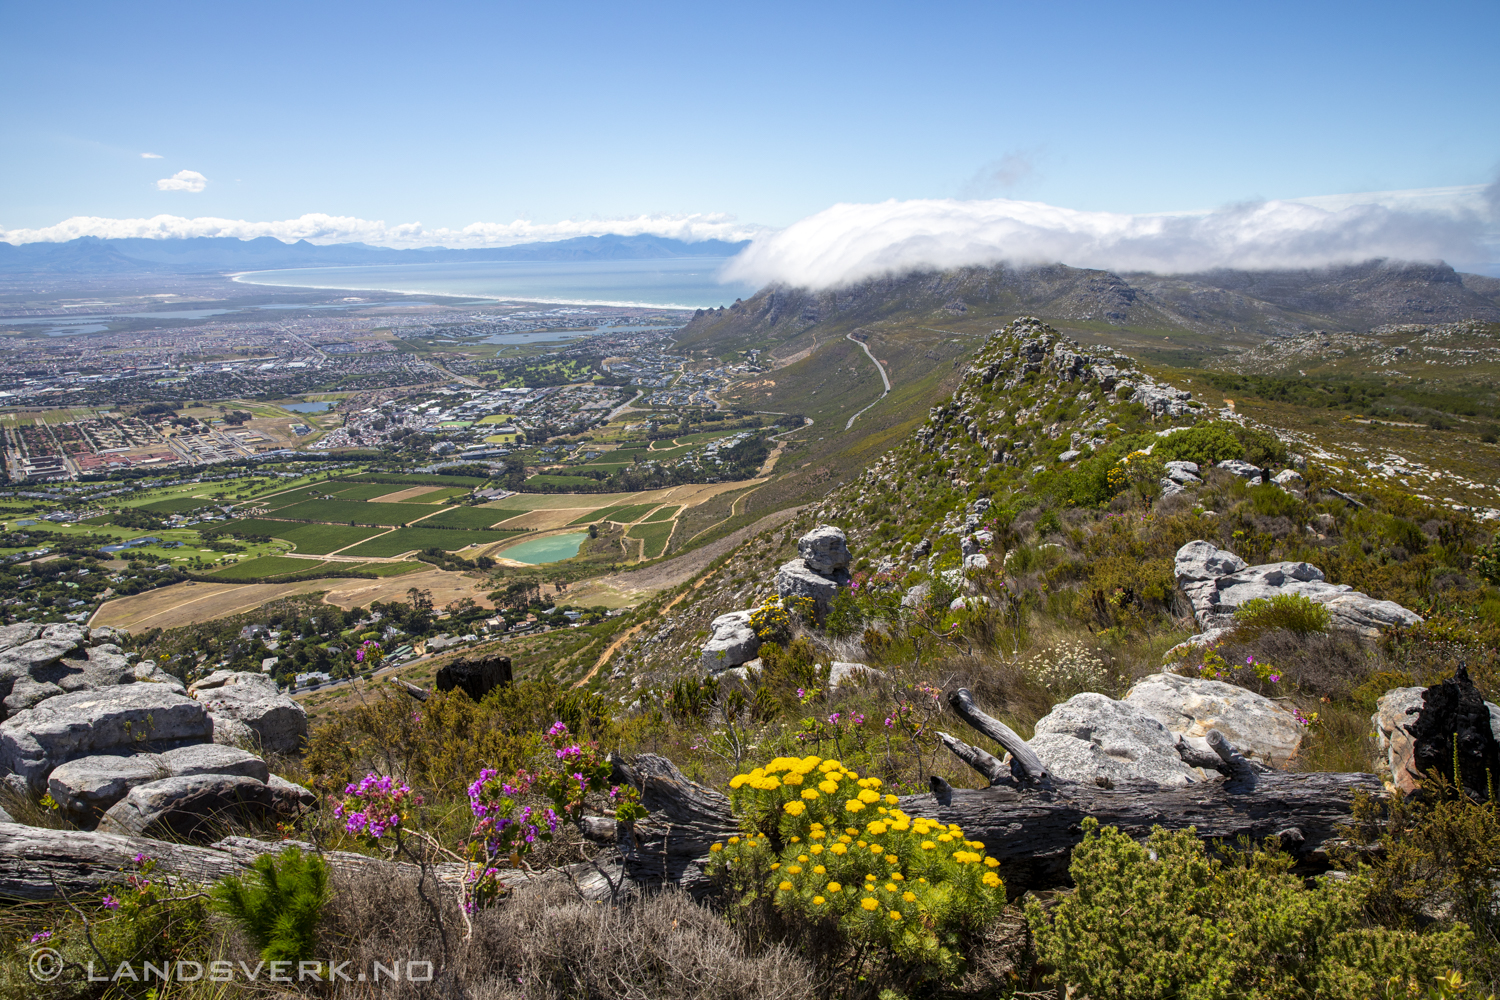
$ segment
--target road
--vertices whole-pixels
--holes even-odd
[[[853,337],[852,333],[846,335],[846,339],[859,345],[874,364],[882,379],[884,386],[884,391],[880,397],[851,416],[846,424],[846,431],[850,429],[855,421],[859,416],[885,398],[890,392],[892,387],[884,367],[870,350],[867,344]]]

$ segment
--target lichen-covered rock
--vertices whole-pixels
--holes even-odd
[[[120,755],[92,755],[63,763],[52,771],[48,778],[48,790],[52,797],[65,811],[84,819],[97,818],[127,794],[131,787],[170,776],[160,755],[149,753]]]
[[[818,526],[798,540],[798,554],[808,568],[817,573],[828,575],[840,570],[847,570],[851,557],[844,532],[840,528],[829,526]]]
[[[839,570],[827,575],[819,573],[807,566],[804,560],[799,558],[783,564],[778,571],[776,579],[777,594],[783,598],[811,598],[820,609],[826,611],[838,589],[849,584],[850,576],[846,570]]]
[[[1081,693],[1056,706],[1038,722],[1029,745],[1055,777],[1068,781],[1093,782],[1145,781],[1173,787],[1204,779],[1204,772],[1185,763],[1177,748],[1180,739],[1158,721],[1129,704],[1095,693]]]
[[[186,694],[186,687],[180,679],[163,669],[151,660],[143,660],[133,666],[133,673],[136,681],[146,683],[156,683],[164,685],[180,694]]]
[[[0,771],[9,785],[24,793],[44,791],[50,771],[68,761],[113,750],[209,740],[214,729],[204,705],[155,684],[127,684],[103,691],[83,691],[55,696],[0,723]]]
[[[1285,594],[1300,594],[1327,607],[1333,627],[1373,637],[1386,627],[1419,625],[1423,618],[1394,602],[1378,600],[1344,585],[1327,583],[1321,570],[1305,562],[1285,562],[1248,566],[1242,559],[1203,540],[1194,540],[1181,547],[1176,554],[1175,569],[1179,585],[1192,604],[1199,627],[1207,629],[1232,625],[1234,611],[1251,600],[1268,599]]]
[[[79,634],[78,629],[56,630],[49,625],[39,637],[0,651],[0,688],[6,715],[31,708],[48,698],[75,691],[98,690],[134,681],[133,671],[119,647],[111,643],[90,644],[89,636]]]
[[[710,625],[711,635],[701,650],[701,664],[707,670],[717,672],[740,665],[754,659],[762,643],[760,637],[750,625],[751,612],[747,610],[727,613],[714,619]]]
[[[1212,729],[1218,729],[1243,755],[1275,767],[1282,767],[1296,755],[1305,730],[1292,713],[1268,698],[1232,684],[1159,672],[1142,678],[1126,694],[1123,701],[1158,721],[1170,731],[1185,737],[1203,738]]]
[[[271,677],[255,672],[216,671],[188,688],[190,694],[206,707],[213,721],[213,742],[231,745],[252,744],[263,751],[292,752],[299,749],[307,734],[307,719],[305,710],[300,704],[280,691]]]
[[[291,818],[301,810],[300,796],[294,791],[249,777],[234,775],[191,775],[165,778],[137,785],[105,813],[98,825],[99,832],[133,836],[198,840],[213,839],[222,829],[248,822],[262,822]]]
[[[167,776],[187,776],[205,774],[239,775],[266,781],[269,777],[269,770],[266,762],[256,755],[240,748],[214,743],[205,743],[166,750],[158,755]]]

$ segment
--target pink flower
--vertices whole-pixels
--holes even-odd
[[[117,910],[120,905],[119,900],[112,895],[106,894],[101,901],[101,905],[108,910]]]
[[[1281,678],[1281,674],[1271,674],[1269,677],[1270,682],[1274,683],[1278,683]]]
[[[49,930],[43,930],[32,935],[30,939],[30,943],[34,944],[49,940],[52,936],[53,932]]]

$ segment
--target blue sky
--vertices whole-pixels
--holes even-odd
[[[317,214],[455,229],[472,224],[722,213],[747,223],[781,228],[842,202],[959,198],[1018,198],[1088,212],[1145,213],[1208,209],[1260,199],[1489,184],[1500,169],[1500,4],[1118,4],[955,3],[891,4],[39,4],[1,3],[0,230],[43,228],[80,215],[116,219],[165,215],[265,221]],[[193,175],[169,191],[157,186],[183,170]]]

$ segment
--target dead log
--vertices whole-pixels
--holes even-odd
[[[15,823],[0,823],[0,901],[48,901],[67,895],[96,892],[124,883],[130,874],[138,870],[134,858],[140,854],[156,860],[155,875],[191,885],[206,885],[231,875],[244,875],[257,857],[294,847],[313,852],[313,844],[291,841],[263,841],[241,836],[227,837],[207,847],[181,844],[148,838],[34,827]],[[623,880],[618,862],[603,857],[598,864],[574,864],[558,871],[535,874],[519,870],[502,870],[499,878],[513,888],[537,879],[569,881],[587,899],[608,899],[617,892]],[[330,851],[320,853],[336,875],[417,880],[422,870],[415,864],[391,861],[348,852]],[[428,873],[448,891],[457,891],[464,876],[465,865],[447,862],[428,865]]]
[[[1108,788],[1053,779],[1018,735],[979,710],[966,690],[949,699],[964,719],[1011,750],[1012,777],[994,756],[943,733],[944,742],[991,783],[986,789],[957,789],[935,776],[929,793],[901,797],[900,809],[961,826],[967,837],[984,842],[987,852],[1002,862],[1001,872],[1011,893],[1066,885],[1071,848],[1082,839],[1082,821],[1090,817],[1140,838],[1157,826],[1169,829],[1195,828],[1201,838],[1233,843],[1243,836],[1258,842],[1275,835],[1306,872],[1327,868],[1329,849],[1338,839],[1356,791],[1382,797],[1385,788],[1377,775],[1360,773],[1290,773],[1264,770],[1245,758],[1216,730],[1207,741],[1223,763],[1224,778],[1172,788],[1146,783],[1120,783]],[[686,779],[668,759],[644,754],[629,764],[615,758],[615,781],[636,787],[650,815],[619,836],[626,873],[639,884],[677,884],[698,896],[713,889],[703,872],[712,844],[739,832],[726,796]]]

